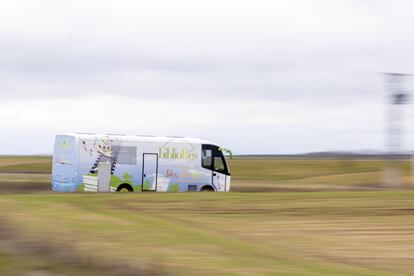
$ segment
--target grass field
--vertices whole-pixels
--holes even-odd
[[[50,158],[29,158],[1,157],[0,165],[0,191],[7,192],[0,195],[0,275],[89,275],[94,272],[103,275],[155,275],[159,274],[188,275],[275,275],[380,275],[411,274],[414,258],[411,254],[414,250],[414,190],[386,190],[381,180],[384,163],[378,160],[283,160],[279,159],[261,160],[236,159],[231,161],[234,191],[263,191],[267,192],[197,193],[78,194],[55,194],[49,192]],[[403,166],[407,189],[409,164],[405,162]],[[302,192],[273,192],[282,190]]]

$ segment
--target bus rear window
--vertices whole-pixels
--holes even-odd
[[[56,139],[55,143],[54,156],[54,162],[59,164],[72,165],[74,161],[74,137],[68,136],[57,136]]]

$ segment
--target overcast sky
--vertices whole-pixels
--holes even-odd
[[[385,149],[384,129],[386,88],[381,72],[414,73],[414,1],[335,0],[236,1],[104,1],[16,1],[0,1],[0,154],[52,153],[54,134],[62,132],[84,132],[177,135],[205,138],[231,148],[236,153],[294,153],[331,150]],[[414,146],[414,113],[412,105],[406,106],[406,128],[405,147],[412,150]],[[414,80],[407,80],[405,87],[414,93]]]

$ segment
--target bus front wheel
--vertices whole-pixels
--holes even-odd
[[[213,187],[211,186],[206,186],[202,187],[200,191],[203,192],[214,192],[215,191]]]

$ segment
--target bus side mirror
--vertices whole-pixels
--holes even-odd
[[[224,152],[227,153],[230,159],[233,159],[233,155],[231,150],[227,148],[223,148],[221,146],[218,150],[224,153]]]

